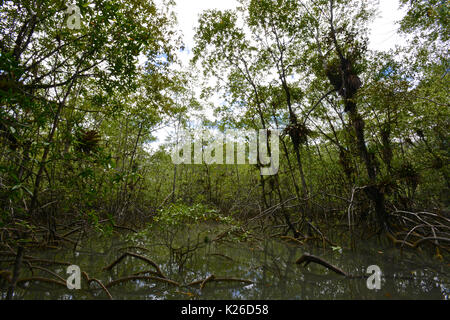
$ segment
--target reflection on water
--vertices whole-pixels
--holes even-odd
[[[253,285],[231,282],[208,282],[204,288],[183,286],[177,287],[164,283],[135,280],[111,287],[109,291],[115,299],[290,299],[449,299],[450,295],[449,269],[448,265],[415,252],[405,252],[401,255],[399,249],[372,250],[368,247],[354,252],[349,250],[337,251],[307,247],[298,247],[276,240],[248,243],[209,243],[194,252],[185,263],[182,269],[171,258],[166,247],[157,244],[149,245],[158,242],[150,237],[131,240],[129,237],[91,238],[82,243],[75,252],[66,250],[27,252],[27,254],[37,257],[67,262],[77,265],[92,278],[97,278],[105,284],[115,279],[152,269],[149,265],[142,261],[128,257],[110,271],[101,270],[124,253],[123,247],[142,246],[150,251],[139,249],[127,249],[147,257],[156,262],[167,277],[182,284],[206,278],[213,273],[217,277],[238,278],[252,280]],[[82,290],[73,291],[50,284],[35,282],[16,290],[16,299],[107,299],[106,294],[92,283],[93,290],[87,290],[85,281]],[[368,290],[365,279],[361,277],[353,279],[344,278],[316,264],[310,264],[306,268],[297,266],[295,262],[305,251],[317,255],[353,275],[364,275],[369,265],[379,265],[383,273],[381,290]],[[46,266],[63,278],[67,278],[66,266]],[[52,277],[51,275],[34,270],[34,276]],[[23,267],[21,278],[31,276],[27,268]],[[0,264],[0,269],[5,269],[5,264]],[[6,290],[4,286],[3,296]]]

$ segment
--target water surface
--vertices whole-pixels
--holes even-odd
[[[423,253],[411,251],[400,252],[397,248],[374,249],[371,244],[364,245],[359,244],[357,250],[344,249],[340,250],[325,249],[309,246],[300,247],[277,239],[269,239],[258,241],[212,243],[206,239],[198,249],[189,254],[182,256],[170,253],[166,242],[149,233],[138,236],[123,235],[108,237],[92,237],[81,242],[77,249],[69,248],[54,250],[27,252],[30,256],[62,261],[77,265],[92,278],[97,278],[105,284],[113,280],[154,269],[146,263],[135,258],[127,257],[110,271],[101,270],[127,251],[136,253],[149,258],[159,265],[166,277],[182,284],[187,284],[193,281],[204,279],[211,275],[224,278],[239,278],[253,281],[253,284],[234,282],[208,282],[203,288],[187,286],[176,287],[166,283],[138,280],[130,281],[108,288],[114,299],[259,299],[296,299],[300,300],[319,299],[449,299],[450,295],[449,265]],[[83,280],[81,290],[72,290],[51,284],[36,282],[26,284],[16,290],[16,299],[107,299],[106,294],[93,283],[90,290]],[[364,277],[350,279],[336,274],[317,264],[311,264],[306,267],[296,266],[295,261],[305,252],[317,255],[353,275],[365,275],[368,265],[378,265],[382,271],[382,282],[380,290],[369,290]],[[65,266],[43,266],[64,278],[68,277]],[[39,270],[34,270],[34,276],[41,276],[55,279],[55,277]],[[20,278],[31,276],[25,265]],[[138,246],[148,249],[128,248],[131,246]],[[0,267],[5,270],[4,262]]]

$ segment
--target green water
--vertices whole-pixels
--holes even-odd
[[[147,270],[155,270],[143,261],[128,257],[110,271],[101,270],[125,252],[123,248],[131,246],[141,246],[147,248],[149,252],[138,249],[126,249],[126,251],[133,252],[149,258],[158,264],[166,277],[183,284],[206,278],[213,273],[216,277],[249,279],[253,284],[230,282],[207,282],[204,288],[183,286],[177,287],[165,283],[137,280],[128,282],[108,288],[114,299],[285,299],[450,299],[450,276],[448,264],[428,256],[424,253],[404,251],[401,255],[399,250],[394,248],[372,249],[372,245],[359,245],[358,250],[334,250],[295,246],[276,239],[247,242],[237,242],[205,243],[191,254],[186,256],[180,269],[180,260],[171,255],[163,240],[160,244],[150,231],[149,235],[137,237],[121,236],[90,238],[82,242],[77,248],[27,252],[34,257],[63,261],[77,265],[92,278],[97,278],[105,284],[113,280]],[[107,299],[107,295],[94,284],[87,288],[87,283],[83,281],[81,290],[70,290],[56,285],[38,282],[28,283],[16,289],[15,299]],[[316,255],[335,265],[353,275],[364,275],[369,265],[378,265],[382,271],[381,290],[368,290],[365,278],[349,279],[336,274],[317,264],[311,264],[306,267],[296,266],[295,261],[305,252]],[[66,266],[44,266],[63,278],[67,278]],[[55,277],[40,270],[34,270],[34,275],[55,279]],[[20,278],[32,276],[24,265]],[[12,268],[4,263],[0,263],[0,269]],[[2,291],[4,296],[6,289],[4,285]]]

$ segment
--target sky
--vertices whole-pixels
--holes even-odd
[[[192,57],[192,49],[194,45],[194,30],[197,25],[199,14],[208,9],[216,9],[223,10],[236,8],[239,3],[235,0],[177,0],[177,4],[175,10],[177,16],[179,27],[183,34],[183,38],[186,49],[181,53],[179,57],[184,66],[188,66],[189,61]],[[400,10],[399,0],[379,0],[379,13],[371,28],[372,32],[370,38],[369,48],[373,50],[378,50],[382,51],[394,48],[396,44],[405,44],[405,39],[397,34],[398,26],[395,22],[402,19],[405,13],[404,9]],[[156,133],[157,140],[156,144],[162,143],[167,135],[166,129]]]
[[[380,12],[377,19],[374,22],[372,26],[370,49],[377,50],[388,50],[395,47],[396,44],[405,44],[405,38],[397,34],[397,31],[399,27],[396,22],[402,19],[406,13],[406,8],[399,9],[400,4],[398,0],[380,0],[379,10]]]

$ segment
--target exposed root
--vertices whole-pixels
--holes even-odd
[[[387,236],[393,243],[394,244],[400,244],[402,247],[406,245],[407,246],[411,248],[416,249],[426,242],[429,242],[434,245],[438,248],[443,248],[439,243],[438,241],[449,242],[450,242],[450,238],[438,237],[427,237],[421,238],[415,242],[413,243],[404,240],[400,240],[396,238],[390,233],[388,233]]]
[[[418,247],[423,243],[427,241],[433,241],[433,244],[437,246],[438,247],[442,247],[438,244],[437,240],[438,241],[450,242],[450,238],[436,237],[426,237],[428,238],[423,238],[419,240],[414,243],[414,247]]]
[[[396,221],[401,232],[395,233],[388,233],[387,236],[394,244],[400,244],[401,247],[406,246],[417,250],[422,244],[429,243],[433,245],[438,249],[449,251],[449,246],[446,244],[450,242],[450,219],[442,215],[428,212],[417,212],[419,213],[398,210],[392,214],[394,220]],[[398,239],[399,234],[405,235],[402,240]],[[409,239],[414,237],[414,240]]]
[[[82,274],[87,282],[89,283],[90,278],[89,278],[88,274],[84,271],[82,271]]]
[[[97,283],[104,292],[106,293],[110,300],[113,300],[113,298],[109,291],[107,289],[100,280],[94,278],[90,278],[88,274],[86,272],[82,271],[82,274],[84,278],[85,278],[88,285],[90,288],[90,284],[93,282]]]
[[[94,278],[90,278],[92,279],[89,279],[88,283],[89,285],[93,282],[97,283],[103,290],[106,293],[110,300],[113,300],[113,298],[109,291],[108,290],[103,284],[100,280]]]
[[[155,268],[158,275],[162,278],[166,278],[156,263],[149,259],[140,255],[134,253],[126,252],[116,260],[108,266],[102,269],[108,271],[109,271],[115,266],[128,256],[136,258],[141,260],[145,262]]]
[[[403,246],[406,245],[409,247],[414,248],[414,244],[408,242],[404,240],[400,240],[395,238],[391,233],[387,233],[386,236],[392,241],[394,245],[399,244]]]

